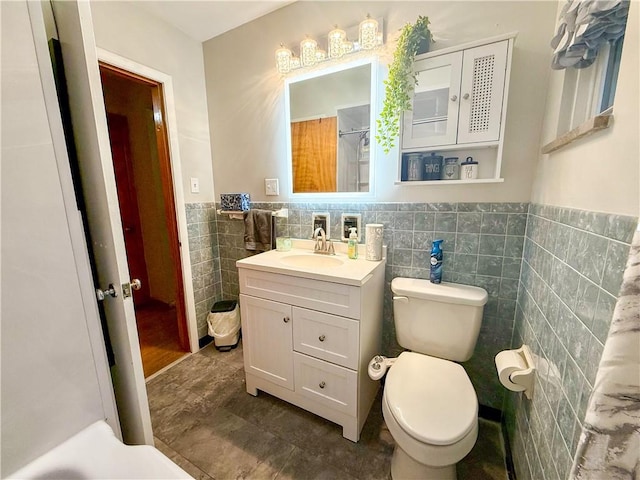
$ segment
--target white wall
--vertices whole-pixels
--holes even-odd
[[[542,156],[536,175],[532,196],[533,202],[587,210],[636,216],[640,214],[639,188],[640,147],[639,140],[640,125],[639,118],[640,100],[639,96],[640,20],[640,4],[632,1],[624,43],[616,93],[614,103],[614,121],[610,128],[575,142],[551,154]],[[556,135],[564,71],[555,71],[551,74],[543,134],[542,144],[552,141]]]
[[[405,22],[415,22],[418,15],[429,15],[436,42],[432,49],[439,49],[518,30],[513,62],[502,175],[506,179],[504,184],[435,186],[422,187],[393,185],[397,174],[397,151],[376,159],[376,201],[519,201],[528,202],[537,159],[551,53],[548,43],[554,30],[556,3],[535,1],[487,2],[297,2],[206,42],[204,52],[215,186],[218,192],[249,192],[254,200],[288,201],[290,189],[286,159],[283,90],[283,80],[275,70],[274,53],[281,42],[295,48],[307,33],[324,43],[328,32],[335,23],[347,28],[358,23],[369,13],[375,18],[383,16],[388,39],[395,39],[400,28]],[[264,178],[279,177],[281,184],[281,196],[264,197]],[[385,62],[389,61],[395,44],[388,44]]]
[[[214,198],[213,182],[202,52],[202,45],[185,34],[137,6],[133,2],[103,1],[91,2],[96,42],[99,47],[164,73],[172,77],[174,89],[184,196],[185,202],[211,202]],[[190,177],[197,177],[200,181],[200,194],[190,194]]]
[[[74,253],[61,182],[70,185],[70,172],[59,174],[45,103],[26,2],[1,2],[2,32],[2,134],[1,198],[2,216],[2,292],[1,389],[2,421],[1,425],[2,467],[0,474],[3,478],[95,421],[108,417],[101,397],[99,375],[109,377],[106,362],[99,364],[100,354],[104,362],[104,348],[92,350],[90,327],[99,328],[97,310],[86,312],[80,293],[85,284],[79,278],[78,261]],[[43,29],[41,47],[47,48]],[[85,282],[92,282],[87,272]]]

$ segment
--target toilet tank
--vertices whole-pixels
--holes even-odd
[[[394,319],[397,341],[402,347],[417,352],[449,360],[461,362],[471,358],[476,344],[481,324],[483,309],[488,297],[487,293],[483,288],[451,283],[432,284],[429,280],[405,278],[394,278],[391,284],[393,296]]]

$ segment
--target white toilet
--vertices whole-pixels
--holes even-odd
[[[472,356],[480,329],[483,308],[487,301],[487,293],[483,288],[449,283],[435,284],[423,279],[395,278],[391,284],[394,306],[394,319],[398,344],[412,351],[403,353],[396,359],[375,358],[370,365],[369,371],[373,378],[380,378],[383,371],[390,367],[385,384],[382,406],[384,419],[396,443],[391,463],[391,472],[393,480],[408,479],[456,479],[456,464],[470,452],[476,442],[478,430],[478,405],[476,393],[463,367],[455,362],[466,361]]]

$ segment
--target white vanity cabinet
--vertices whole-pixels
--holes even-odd
[[[427,53],[416,57],[414,68],[418,82],[412,95],[412,109],[403,113],[401,137],[401,162],[405,161],[406,154],[420,152],[425,154],[433,152],[444,157],[458,157],[461,163],[470,155],[480,163],[479,167],[480,175],[476,181],[500,180],[500,171],[511,59],[515,33],[460,46]],[[400,180],[404,185],[403,168],[402,164],[399,169]],[[413,181],[405,184],[422,184],[427,182]],[[444,180],[448,183],[463,182],[459,180]]]
[[[384,274],[384,262],[368,262],[371,271],[360,280],[352,278],[340,278],[318,279],[318,275],[311,273],[307,279],[304,272],[278,273],[278,269],[264,270],[255,265],[257,256],[238,261],[243,347],[247,392],[255,396],[261,390],[321,416],[342,426],[344,437],[356,443],[380,385],[368,378],[367,367],[372,357],[380,352]],[[367,262],[361,258],[355,262]]]

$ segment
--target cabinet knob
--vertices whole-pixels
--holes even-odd
[[[469,93],[465,93],[463,96],[463,99],[467,100],[468,98],[469,100],[469,95],[470,97]]]
[[[325,339],[326,338],[324,334],[322,335],[321,335],[318,337],[320,342],[323,342]]]
[[[284,317],[283,320],[284,323],[288,323],[290,320],[290,318],[288,317]]]
[[[450,99],[452,102],[456,102],[458,98],[456,95],[452,95],[450,98]]]
[[[322,389],[324,389],[326,385],[327,384],[323,381],[322,380],[319,384],[319,387]]]

